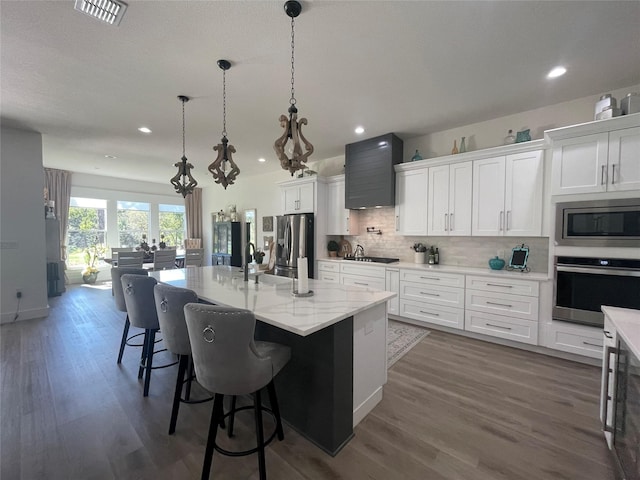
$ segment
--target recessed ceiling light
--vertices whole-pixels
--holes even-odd
[[[137,129],[143,133],[148,134],[152,132],[148,127],[141,127]]]
[[[118,157],[111,155],[110,155],[106,154],[108,155],[104,155],[105,158],[110,159],[115,159]]]
[[[355,128],[355,133],[359,135],[364,133],[365,129],[361,126],[359,126]]]
[[[554,68],[547,74],[547,78],[556,78],[561,76],[565,74],[567,70],[566,71],[566,67],[558,66]]]
[[[263,163],[267,161],[266,160],[265,158],[259,158],[258,161],[259,162]]]

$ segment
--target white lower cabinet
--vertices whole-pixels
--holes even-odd
[[[340,263],[337,261],[318,261],[318,266],[316,275],[319,280],[325,281],[333,283],[340,283]]]
[[[603,361],[602,366],[601,399],[600,397],[600,418],[603,425],[603,432],[609,448],[611,449],[613,444],[613,436],[612,432],[614,428],[613,422],[616,399],[615,398],[616,373],[617,341],[617,333],[610,318],[605,313],[603,335],[604,346],[602,354]]]
[[[535,345],[538,343],[539,284],[535,281],[500,279],[468,275],[466,279],[465,308],[465,330],[492,336]]]
[[[355,262],[347,262],[340,263],[340,283],[344,285],[349,285],[380,290],[385,290],[386,284],[386,273],[384,267],[380,267],[368,265],[356,265]]]
[[[423,272],[419,270],[400,269],[400,315],[411,319],[459,329],[464,329],[464,275]]]
[[[388,314],[396,315],[400,315],[399,304],[400,278],[399,269],[394,269],[386,268],[386,283],[385,290],[396,293],[396,297],[395,297],[387,301],[388,309]]]
[[[595,327],[584,326],[560,321],[552,321],[546,325],[546,341],[544,346],[555,349],[567,352],[594,358],[601,358],[603,347],[603,336],[602,329]]]

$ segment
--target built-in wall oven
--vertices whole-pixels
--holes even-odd
[[[556,245],[565,246],[608,247],[640,247],[640,198],[632,199],[614,199],[591,201],[569,202],[556,204],[556,220],[555,241]]]
[[[605,305],[635,309],[640,309],[640,260],[556,256],[554,269],[555,281],[554,301],[552,315],[553,319],[600,327],[604,327],[604,317],[601,311],[601,306]]]

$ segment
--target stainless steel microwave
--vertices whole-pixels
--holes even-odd
[[[556,204],[556,230],[555,237],[556,245],[598,247],[640,247],[640,198],[633,199],[617,199],[560,203]]]

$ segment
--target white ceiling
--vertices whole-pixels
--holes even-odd
[[[222,72],[215,63],[219,58],[229,59],[233,66],[227,73],[227,133],[243,176],[280,169],[272,145],[282,131],[277,118],[288,109],[290,90],[290,20],[283,11],[284,1],[131,1],[119,28],[107,26],[74,10],[72,1],[1,1],[1,112],[3,125],[41,131],[45,166],[81,172],[167,183],[182,153],[180,93],[194,98],[186,106],[186,152],[201,187],[214,184],[206,166],[215,158],[211,147],[220,141],[222,126]],[[303,2],[303,10],[295,25],[295,86],[300,116],[309,118],[305,133],[316,149],[310,161],[341,155],[347,143],[393,131],[405,139],[640,83],[640,1],[470,1],[310,1]],[[569,73],[553,82],[544,75],[558,63],[566,66]],[[362,138],[353,134],[356,124],[367,128]],[[136,130],[145,124],[154,132],[145,136]]]

